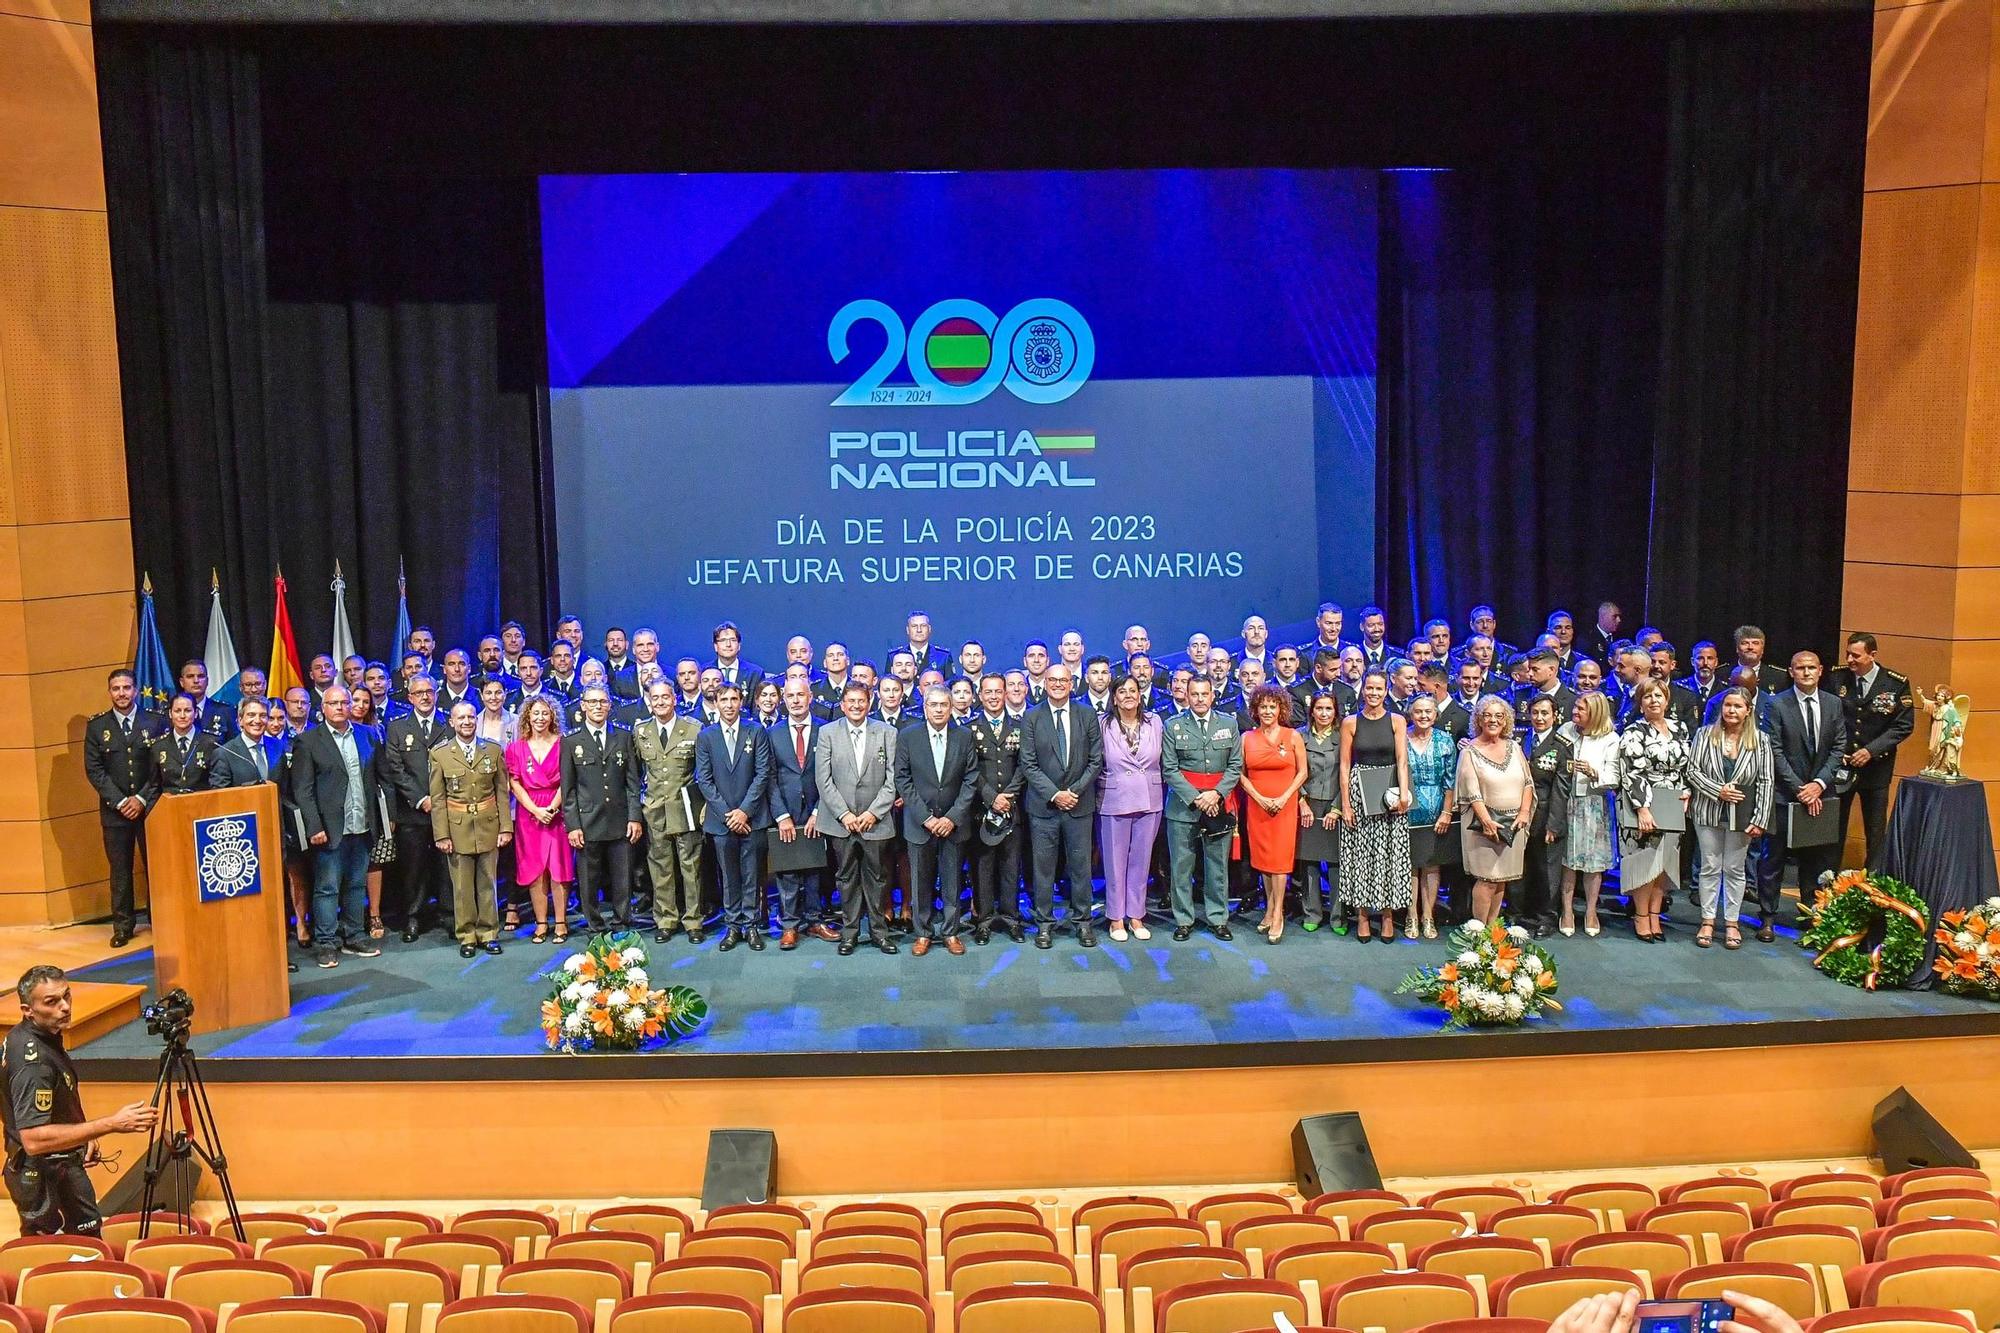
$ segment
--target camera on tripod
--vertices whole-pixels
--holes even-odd
[[[195,1009],[193,1000],[185,989],[177,987],[152,1004],[142,1008],[147,1034],[161,1037],[170,1042],[184,1042],[189,1034]]]

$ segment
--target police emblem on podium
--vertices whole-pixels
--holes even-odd
[[[244,813],[194,821],[193,825],[198,895],[201,902],[224,901],[262,893],[262,867],[258,851],[256,814]]]

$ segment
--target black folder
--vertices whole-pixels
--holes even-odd
[[[1791,848],[1829,846],[1840,842],[1839,804],[1835,799],[1821,802],[1820,813],[1814,816],[1803,803],[1788,803],[1785,807],[1787,826],[1787,843]]]
[[[829,863],[827,839],[817,834],[809,836],[801,832],[789,843],[782,840],[777,829],[773,828],[767,831],[767,865],[771,872],[787,872],[810,871],[825,869]]]

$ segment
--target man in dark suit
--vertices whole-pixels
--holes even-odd
[[[118,668],[109,673],[107,684],[111,708],[92,717],[86,725],[84,740],[84,766],[87,779],[100,798],[100,821],[109,870],[112,921],[110,946],[121,949],[131,940],[136,924],[133,879],[134,856],[139,849],[148,802],[144,795],[151,771],[150,754],[151,744],[167,729],[166,718],[138,707],[136,676],[130,669]]]
[[[974,883],[974,941],[986,945],[995,929],[1004,931],[1016,943],[1025,938],[1018,916],[1018,896],[1025,825],[1018,808],[1026,777],[1019,768],[1021,726],[1007,713],[1005,680],[990,673],[981,683],[981,707],[967,729],[972,741],[977,772],[975,811],[980,815],[976,835],[970,842]]]
[[[1092,893],[1091,859],[1097,781],[1103,770],[1102,733],[1099,718],[1071,698],[1072,679],[1067,664],[1056,663],[1045,674],[1046,704],[1028,710],[1020,758],[1026,785],[1023,801],[1028,816],[1033,860],[1033,890],[1037,948],[1049,949],[1055,922],[1053,896],[1057,876],[1065,870],[1069,881],[1069,919],[1082,946],[1095,947],[1096,939],[1090,920]]]
[[[1527,728],[1521,739],[1535,787],[1534,813],[1527,843],[1521,915],[1537,939],[1553,935],[1560,914],[1563,877],[1561,855],[1564,849],[1562,834],[1570,793],[1572,748],[1557,729],[1568,717],[1558,711],[1555,698],[1543,694],[1530,702]],[[1547,837],[1553,826],[1557,835],[1553,841]]]
[[[247,787],[277,781],[282,755],[282,744],[267,744],[269,709],[264,699],[245,699],[238,704],[236,735],[216,749],[211,758],[208,781],[210,789]]]
[[[758,686],[764,678],[764,671],[755,664],[742,659],[740,655],[741,643],[740,630],[733,622],[725,621],[718,624],[711,633],[715,657],[713,667],[721,673],[723,684],[735,684],[742,692],[745,699],[753,698]]]
[[[1554,650],[1545,647],[1536,649],[1528,655],[1529,684],[1514,691],[1512,699],[1518,729],[1525,731],[1530,724],[1529,709],[1536,699],[1545,697],[1551,699],[1559,722],[1568,721],[1576,700],[1576,693],[1561,681],[1559,656]]]
[[[490,681],[499,681],[511,695],[520,688],[520,680],[506,666],[502,642],[498,636],[489,635],[480,639],[476,645],[478,668],[472,675],[471,680],[476,687]]]
[[[442,659],[443,679],[437,691],[437,713],[448,721],[452,709],[460,702],[470,702],[476,711],[481,707],[478,686],[471,681],[471,660],[463,648],[452,648],[445,653]]]
[[[1700,716],[1705,720],[1713,699],[1728,687],[1727,676],[1719,670],[1719,655],[1714,643],[1708,640],[1702,640],[1695,643],[1691,651],[1692,673],[1678,682],[1685,689],[1695,696],[1700,708]]]
[[[368,934],[366,916],[366,877],[370,852],[380,833],[378,787],[370,731],[350,724],[346,687],[334,684],[321,695],[322,723],[305,732],[295,741],[292,776],[294,796],[311,847],[317,849],[313,898],[313,935],[317,966],[337,967],[339,952],[367,958],[380,955]]]
[[[1436,726],[1454,737],[1454,741],[1464,741],[1474,733],[1477,711],[1487,692],[1483,685],[1485,673],[1477,661],[1466,659],[1456,668],[1456,687],[1449,699],[1440,709]]]
[[[1844,765],[1853,776],[1853,787],[1841,800],[1841,833],[1845,842],[1855,806],[1861,806],[1868,868],[1877,871],[1884,842],[1895,749],[1914,732],[1915,713],[1909,680],[1879,664],[1876,638],[1867,632],[1850,634],[1845,649],[1845,665],[1829,673],[1828,684],[1842,703],[1849,751]]]
[[[1823,873],[1836,867],[1841,848],[1836,842],[1814,847],[1788,848],[1788,805],[1801,805],[1815,817],[1832,794],[1834,777],[1847,751],[1845,722],[1840,698],[1820,688],[1822,667],[1817,654],[1802,650],[1792,658],[1793,688],[1772,698],[1768,722],[1773,748],[1777,809],[1766,837],[1766,852],[1757,872],[1762,924],[1757,937],[1766,943],[1773,940],[1788,850],[1798,859],[1800,903],[1809,902]]]
[[[1620,627],[1622,623],[1622,611],[1616,602],[1605,601],[1598,604],[1595,621],[1583,647],[1586,654],[1604,665],[1608,674],[1613,666],[1612,653],[1620,638]]]
[[[819,837],[817,814],[819,799],[815,761],[820,721],[815,713],[816,691],[805,679],[788,679],[782,690],[784,713],[768,730],[772,757],[767,808],[781,841],[789,843],[801,837]],[[776,873],[781,951],[795,950],[802,934],[835,943],[839,933],[826,922],[831,896],[825,891],[827,871],[823,865],[820,870],[783,870]]]
[[[573,648],[565,640],[559,639],[549,646],[547,657],[548,670],[542,681],[544,687],[561,698],[565,704],[578,696],[581,688],[576,676],[576,662]]]
[[[584,726],[564,737],[561,764],[561,801],[568,841],[576,853],[578,895],[589,927],[598,932],[630,926],[631,850],[644,831],[640,811],[643,780],[630,730],[610,723],[611,695],[605,687],[592,685],[582,692]]]
[[[196,707],[195,730],[214,739],[218,745],[230,738],[234,733],[234,718],[231,709],[207,696],[208,674],[205,664],[200,659],[190,659],[182,665],[179,674],[180,691],[194,700]]]
[[[902,827],[910,858],[909,895],[913,905],[913,956],[925,956],[935,940],[956,957],[966,951],[959,936],[962,920],[960,869],[964,845],[971,829],[979,773],[969,728],[953,725],[951,692],[935,686],[924,697],[924,721],[904,729],[898,739],[896,787],[902,802]],[[943,897],[942,920],[934,919],[934,900]]]
[[[739,687],[724,683],[717,692],[718,721],[704,728],[697,740],[696,761],[697,784],[705,799],[704,832],[710,835],[723,902],[725,934],[719,948],[726,952],[747,941],[753,952],[765,948],[765,913],[758,871],[758,841],[767,822],[766,807],[771,757],[769,735],[741,716],[743,694]]]
[[[387,790],[396,846],[396,858],[391,878],[395,890],[385,914],[407,944],[435,928],[451,904],[448,861],[435,846],[430,805],[430,763],[432,750],[452,736],[446,715],[436,708],[436,686],[427,676],[416,676],[408,686],[410,712],[388,723],[377,759],[377,779]]]

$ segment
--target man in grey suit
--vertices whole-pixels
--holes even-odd
[[[837,952],[846,957],[855,951],[864,908],[876,947],[885,955],[899,952],[890,938],[884,887],[883,848],[896,829],[891,817],[896,797],[893,767],[898,735],[894,727],[870,715],[871,693],[867,685],[851,680],[841,694],[842,719],[819,729],[814,764],[820,797],[819,831],[833,842],[837,881],[842,901],[842,927]]]
[[[1095,712],[1070,698],[1073,682],[1067,663],[1056,663],[1044,675],[1045,702],[1027,711],[1022,730],[1021,765],[1026,785],[1022,804],[1028,816],[1033,866],[1033,910],[1036,927],[1036,948],[1050,949],[1055,920],[1053,897],[1060,866],[1069,880],[1069,919],[1082,946],[1095,947],[1096,940],[1090,917],[1092,899],[1091,848],[1097,800],[1097,783],[1104,767],[1101,721]]]

